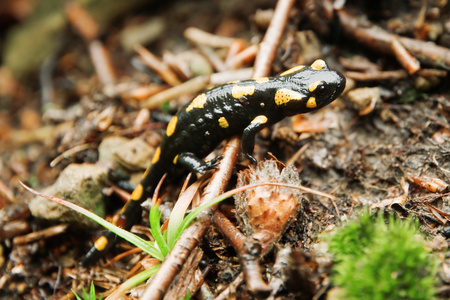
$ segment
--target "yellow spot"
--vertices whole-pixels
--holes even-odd
[[[287,103],[293,100],[300,100],[303,98],[302,94],[299,93],[288,89],[283,88],[276,91],[274,99],[277,106],[278,105],[279,106]]]
[[[267,121],[268,120],[266,116],[262,115],[260,115],[256,117],[250,122],[252,123],[265,124]]]
[[[234,85],[232,89],[232,96],[237,99],[243,96],[252,95],[255,91],[255,87],[254,85],[248,86],[244,86]]]
[[[218,120],[220,127],[225,128],[229,127],[229,124],[225,117],[220,117]]]
[[[171,136],[174,132],[176,128],[177,122],[177,116],[175,115],[171,120],[168,125],[166,130],[166,134],[167,136]]]
[[[307,102],[306,105],[307,108],[315,108],[317,106],[316,99],[315,97],[310,97]]]
[[[319,59],[315,61],[311,64],[311,68],[314,70],[319,70],[323,69],[326,65],[325,61],[321,59]]]
[[[97,239],[94,245],[97,250],[99,251],[103,251],[106,247],[108,243],[108,241],[106,237],[102,236],[98,239]]]
[[[309,89],[310,92],[313,92],[322,81],[318,80],[320,81],[312,82],[314,83],[310,84]]]
[[[158,147],[155,152],[152,159],[152,164],[154,164],[158,162],[160,157],[161,151],[160,147]]]
[[[205,93],[202,93],[193,99],[186,109],[187,112],[191,111],[194,108],[199,108],[199,109],[203,108],[207,100],[207,97]]]
[[[142,179],[146,178],[147,174],[148,175],[150,168],[147,168],[142,176]]]
[[[143,187],[140,183],[134,190],[132,193],[130,198],[135,201],[140,200],[142,197],[143,191]]]
[[[178,160],[179,155],[176,155],[174,159],[173,160],[173,164],[176,164],[177,162],[177,158]]]
[[[232,81],[226,82],[226,84],[234,84],[239,82],[239,80],[236,80]]]
[[[261,84],[265,83],[269,81],[269,78],[267,77],[260,77],[262,78],[257,78],[253,79],[254,81],[260,84]]]
[[[304,65],[300,65],[295,67],[294,67],[285,71],[286,72],[281,73],[280,76],[284,76],[297,72],[301,70],[305,67]]]

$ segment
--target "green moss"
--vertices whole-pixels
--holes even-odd
[[[344,289],[345,299],[432,299],[435,293],[434,284],[434,271],[435,261],[424,247],[424,239],[419,233],[417,222],[410,220],[399,220],[390,215],[387,224],[382,215],[374,217],[365,212],[359,219],[348,224],[330,238],[330,251],[335,254],[336,262],[333,277],[334,283]]]

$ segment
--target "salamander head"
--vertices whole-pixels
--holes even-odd
[[[317,110],[330,103],[336,99],[341,94],[345,87],[346,79],[340,72],[329,70],[326,64],[323,60],[317,60],[310,66],[298,66],[288,70],[281,74],[280,77],[285,83],[283,87],[277,90],[275,94],[275,102],[283,111],[284,115],[288,116]]]

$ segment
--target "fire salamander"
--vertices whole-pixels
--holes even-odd
[[[188,170],[201,173],[214,167],[215,161],[206,162],[201,159],[210,153],[222,140],[237,134],[242,134],[242,151],[252,163],[256,163],[253,153],[255,136],[261,129],[276,123],[286,117],[317,110],[335,100],[342,92],[345,86],[345,79],[340,72],[329,70],[324,60],[317,60],[310,66],[298,66],[288,70],[276,77],[270,78],[266,77],[228,83],[211,89],[197,96],[180,110],[170,121],[161,144],[156,150],[152,160],[152,165],[144,174],[141,182],[131,194],[131,198],[121,211],[116,225],[125,228],[129,228],[140,210],[140,203],[151,195],[163,175],[178,166],[182,166]],[[105,251],[115,234],[110,233],[99,238],[82,263],[88,265],[97,260],[100,253]]]

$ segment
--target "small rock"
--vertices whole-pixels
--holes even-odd
[[[364,115],[368,114],[373,111],[377,103],[380,103],[381,101],[380,89],[378,87],[374,87],[370,88],[366,87],[364,88],[359,88],[348,92],[347,95],[348,99],[352,106],[354,108],[358,110],[360,115]]]
[[[119,147],[115,150],[114,154],[117,161],[120,165],[131,171],[139,171],[147,169],[150,165],[155,150],[140,138],[136,138],[124,144],[123,147]]]
[[[108,137],[103,140],[99,147],[99,162],[117,165],[131,171],[138,171],[145,170],[150,164],[155,149],[139,138],[131,140],[121,137]]]
[[[72,202],[93,212],[100,217],[104,217],[105,211],[102,190],[105,186],[108,169],[99,165],[86,164],[72,164],[68,166],[63,170],[54,184],[42,191],[45,194],[54,196]],[[80,225],[84,227],[93,227],[96,223],[71,209],[41,197],[35,197],[30,201],[29,206],[31,213],[34,217],[62,223],[70,223]]]
[[[98,162],[101,163],[109,164],[113,163],[114,165],[116,164],[116,160],[115,155],[117,149],[123,147],[126,143],[130,141],[130,140],[124,137],[116,136],[111,136],[103,139],[98,148],[99,156]]]

